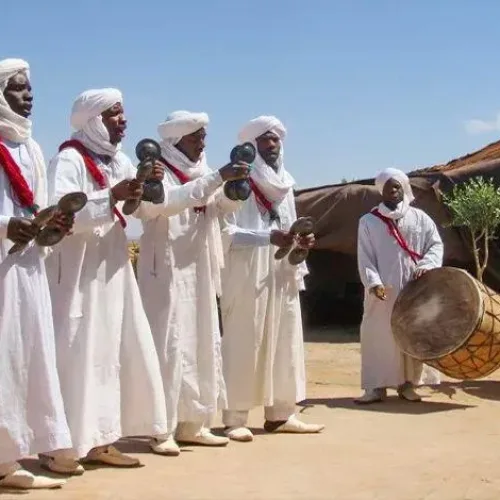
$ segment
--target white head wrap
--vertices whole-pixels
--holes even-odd
[[[23,72],[29,79],[29,64],[25,61],[21,59],[5,59],[0,62],[0,136],[17,143],[26,143],[31,137],[32,124],[31,120],[23,117],[12,111],[5,98],[3,93],[10,79],[17,74]]]
[[[381,195],[384,187],[388,180],[393,179],[399,182],[402,187],[404,197],[395,210],[391,210],[383,203],[380,204],[378,208],[382,215],[394,219],[399,219],[405,215],[410,205],[414,200],[414,196],[408,176],[400,170],[392,168],[388,168],[378,174],[375,180],[375,185]]]
[[[158,127],[159,136],[165,141],[175,146],[184,136],[189,135],[205,127],[209,124],[209,118],[207,114],[202,112],[198,113],[190,112],[185,110],[180,110],[171,113],[164,122],[161,123]]]
[[[12,111],[3,94],[9,80],[18,73],[23,73],[30,79],[29,63],[21,59],[5,59],[0,62],[0,136],[10,141],[17,143],[21,143],[25,145],[34,168],[35,184],[36,188],[34,193],[35,199],[35,203],[41,207],[45,206],[47,202],[46,177],[46,168],[43,154],[39,146],[32,138],[32,121],[23,117]]]
[[[119,89],[109,88],[95,89],[88,90],[80,94],[76,99],[72,108],[70,120],[71,125],[76,131],[71,137],[78,140],[95,153],[101,155],[113,156],[121,149],[121,144],[116,145],[111,144],[109,133],[103,123],[101,114],[113,106],[117,103],[123,103],[123,97]]]
[[[280,153],[276,163],[277,165],[277,172],[267,165],[258,153],[254,162],[250,175],[266,197],[270,201],[274,204],[279,205],[291,190],[295,184],[293,177],[284,169],[283,158],[284,154],[282,142],[286,136],[286,129],[280,120],[274,116],[260,116],[251,120],[243,127],[238,135],[238,139],[240,143],[251,142],[257,150],[256,139],[267,132],[271,132],[279,137],[281,144]]]

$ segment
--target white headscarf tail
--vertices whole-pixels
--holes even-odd
[[[30,74],[29,69],[29,64],[25,61],[21,59],[5,59],[0,62],[0,136],[8,140],[18,143],[26,143],[31,137],[32,121],[23,117],[12,111],[3,94],[9,80],[18,73],[25,73],[29,79]]]
[[[122,94],[118,89],[112,88],[104,88],[87,90],[79,95],[74,102],[71,113],[70,120],[71,125],[76,131],[72,137],[80,141],[93,152],[102,155],[114,156],[121,147],[121,144],[117,145],[111,144],[109,133],[102,121],[101,114],[108,109],[118,103],[123,103],[123,98]]]
[[[389,179],[394,179],[400,183],[403,189],[404,199],[395,210],[390,210],[385,204],[381,203],[378,208],[382,215],[395,219],[400,218],[405,215],[410,205],[415,200],[408,176],[400,170],[392,168],[387,168],[378,174],[375,180],[375,186],[381,195],[385,185]]]

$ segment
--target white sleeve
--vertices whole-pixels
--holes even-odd
[[[85,192],[85,178],[88,174],[83,159],[76,152],[68,151],[63,151],[54,158],[51,162],[48,169],[48,184],[49,202],[52,204],[56,203],[65,194],[77,191],[81,191]],[[86,206],[76,214],[73,229],[73,233],[81,233],[104,224],[113,222],[114,218],[111,203],[110,190],[107,188],[90,193],[87,193],[88,200]]]
[[[362,283],[366,289],[370,289],[374,287],[383,285],[382,281],[379,275],[377,267],[377,261],[375,251],[373,247],[368,228],[366,223],[366,219],[362,218],[359,223],[358,230],[357,256],[358,264],[358,270],[360,277]]]
[[[423,258],[417,263],[417,269],[428,270],[442,266],[444,250],[444,246],[436,225],[432,219],[426,214],[424,214],[423,225],[424,226],[422,234],[424,239],[423,252]]]
[[[9,216],[0,215],[0,239],[8,238],[7,237],[7,235],[8,225],[10,221],[11,217]]]
[[[208,199],[223,182],[218,171],[215,171],[188,182],[183,185],[172,185],[163,183],[165,191],[165,199],[163,203],[155,205],[149,202],[142,202],[134,215],[142,220],[153,219],[161,215],[172,216],[178,214],[188,208],[200,207],[206,205]]]

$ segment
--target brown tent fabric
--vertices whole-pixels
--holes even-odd
[[[380,202],[380,196],[374,186],[374,179],[349,183],[301,190],[295,193],[298,216],[312,216],[316,221],[316,248],[310,254],[308,261],[310,272],[307,283],[308,289],[302,296],[307,318],[311,321],[320,323],[329,322],[328,315],[346,320],[360,320],[362,289],[359,282],[356,261],[357,231],[359,218]],[[456,160],[452,169],[448,165],[413,172],[409,175],[415,198],[414,206],[424,210],[436,222],[445,246],[445,264],[461,267],[472,271],[472,255],[467,230],[449,226],[450,219],[448,211],[442,201],[442,193],[448,193],[455,185],[460,184],[472,177],[482,176],[486,179],[493,178],[496,185],[500,186],[500,158],[470,164]],[[500,248],[495,240],[490,248],[490,260],[485,276],[486,283],[492,288],[500,291]],[[492,154],[485,157],[500,156],[500,141]],[[482,157],[476,153],[473,158]],[[352,315],[347,311],[351,308]]]

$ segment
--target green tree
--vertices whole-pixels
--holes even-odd
[[[444,195],[443,200],[445,204],[449,209],[451,214],[451,226],[465,227],[469,233],[473,254],[477,279],[482,283],[484,272],[487,266],[489,255],[489,243],[495,236],[496,231],[500,225],[500,188],[495,187],[492,179],[486,181],[481,177],[471,179],[464,184],[455,186],[449,195]]]

